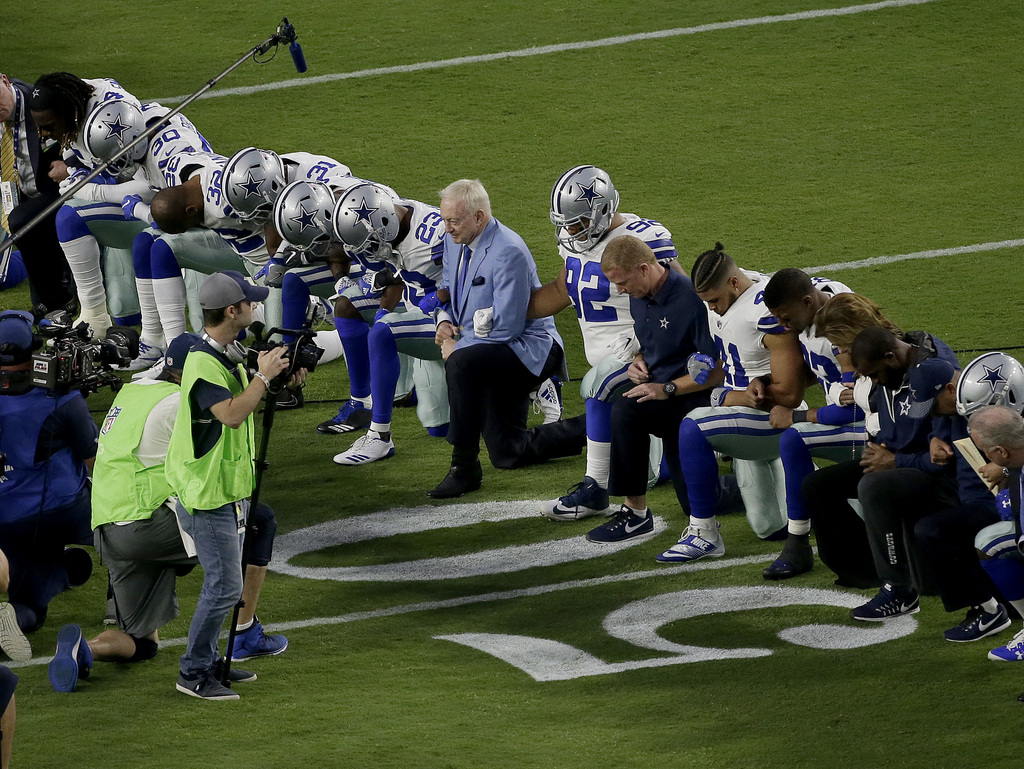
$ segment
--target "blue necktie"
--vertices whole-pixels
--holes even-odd
[[[459,275],[457,283],[458,288],[459,304],[462,305],[467,291],[466,280],[468,269],[468,265],[472,255],[470,248],[466,245],[463,245],[460,257],[460,262]]]

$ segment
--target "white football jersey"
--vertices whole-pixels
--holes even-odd
[[[164,168],[165,186],[176,186],[184,183],[198,174],[204,195],[203,226],[216,232],[239,256],[259,263],[269,259],[263,235],[263,224],[254,222],[244,222],[235,217],[232,209],[221,189],[221,178],[228,159],[214,153],[203,152],[199,153],[181,153],[168,160]]]
[[[649,245],[659,262],[667,266],[678,257],[670,231],[659,222],[623,212],[626,222],[608,232],[588,251],[577,255],[559,244],[559,253],[565,262],[567,291],[576,311],[589,364],[594,367],[611,353],[613,345],[621,336],[633,334],[633,322],[630,312],[628,295],[619,293],[601,271],[600,263],[605,247],[613,238],[623,235],[633,235]]]
[[[409,207],[412,211],[409,233],[392,251],[392,260],[398,269],[397,274],[405,283],[404,295],[407,302],[416,304],[428,294],[436,290],[437,284],[441,279],[445,229],[439,208],[412,200],[398,200],[398,205]]]
[[[763,299],[763,290],[769,280],[768,276],[757,272],[742,270],[754,283],[738,297],[722,317],[709,309],[708,314],[710,331],[721,356],[725,373],[724,387],[735,389],[745,389],[753,378],[770,374],[770,354],[764,343],[764,335],[785,333],[785,329],[765,306]]]
[[[837,404],[841,389],[832,386],[842,382],[841,368],[837,356],[837,350],[826,337],[815,337],[815,329],[813,325],[801,333],[799,337],[805,361],[820,383],[826,394],[826,400],[829,405]],[[814,287],[831,297],[842,293],[852,293],[852,289],[840,282],[818,277],[811,278]]]
[[[280,155],[285,171],[286,182],[291,183],[297,181],[321,182],[334,189],[344,188],[353,178],[349,167],[329,157],[305,152],[293,152]]]
[[[207,141],[184,115],[179,113],[157,134],[150,139],[147,153],[135,178],[147,182],[151,187],[162,189],[167,185],[164,169],[169,161],[177,154],[199,152],[212,153],[212,149]],[[170,109],[156,103],[148,103],[142,106],[142,112],[148,125],[169,113]]]

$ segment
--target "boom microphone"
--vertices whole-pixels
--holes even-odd
[[[288,22],[287,17],[284,17],[279,32],[283,39],[290,42],[289,50],[295,66],[298,73],[303,73],[307,71],[307,66],[302,48],[296,38],[297,36],[294,27]]]

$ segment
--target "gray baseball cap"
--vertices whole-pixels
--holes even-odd
[[[255,302],[265,300],[269,293],[269,288],[252,285],[238,271],[230,270],[212,274],[207,277],[200,289],[200,304],[202,309],[221,309],[245,300]]]

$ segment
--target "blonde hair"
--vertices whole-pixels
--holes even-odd
[[[653,266],[657,261],[653,251],[646,243],[631,235],[621,235],[610,240],[605,247],[601,261],[601,268],[603,272],[613,269],[621,270],[627,273],[633,273],[643,262]]]
[[[851,293],[845,293],[834,296],[825,303],[814,316],[813,322],[816,337],[826,337],[834,345],[838,347],[850,348],[855,337],[863,330],[874,327],[881,327],[891,332],[898,339],[904,335],[899,326],[885,316],[879,306],[862,295]]]

